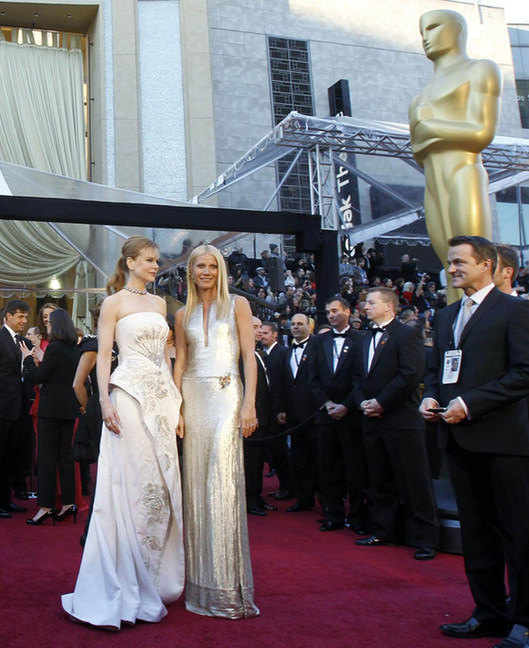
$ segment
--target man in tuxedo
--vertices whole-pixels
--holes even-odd
[[[309,359],[312,351],[309,316],[299,313],[292,317],[290,330],[294,340],[282,366],[281,383],[281,401],[278,422],[291,428],[303,422],[317,411],[310,391],[309,376]],[[296,502],[285,509],[288,513],[305,511],[314,507],[317,484],[317,438],[313,419],[293,433],[291,437],[291,462]]]
[[[360,546],[376,546],[395,542],[396,521],[402,499],[413,534],[413,545],[417,548],[414,557],[421,561],[435,558],[439,534],[439,523],[424,436],[424,422],[418,411],[420,384],[424,373],[425,353],[420,331],[399,321],[395,316],[399,303],[397,294],[387,287],[369,289],[366,302],[366,312],[371,324],[370,335],[364,338],[358,365],[359,370],[355,380],[355,401],[364,413],[364,440],[369,470],[372,511],[373,535],[355,541]]]
[[[513,289],[513,284],[518,275],[520,267],[519,255],[516,249],[508,245],[502,244],[495,244],[495,247],[498,259],[496,270],[493,276],[494,285],[502,292],[517,297],[518,293]]]
[[[324,511],[324,521],[320,527],[320,531],[331,531],[342,528],[347,524],[362,536],[366,527],[366,507],[367,467],[362,435],[362,413],[355,405],[353,389],[353,377],[358,347],[364,334],[351,328],[349,324],[350,304],[341,296],[333,296],[326,302],[325,310],[332,330],[314,337],[310,361],[310,387],[317,410],[315,421],[317,427],[320,487]],[[344,497],[349,494],[349,513],[346,522]]]
[[[261,441],[266,435],[270,417],[270,403],[269,384],[267,372],[262,355],[261,349],[255,351],[257,367],[256,410],[258,422],[258,426],[252,436],[244,439],[244,462],[246,486],[246,494],[247,512],[253,515],[266,516],[268,511],[277,510],[277,507],[267,504],[262,496],[263,476],[263,469],[265,457],[265,444]],[[261,342],[262,336],[261,330],[262,322],[256,317],[252,317],[255,343]],[[241,376],[243,377],[241,361]]]
[[[280,410],[281,394],[281,384],[282,368],[288,354],[288,349],[278,344],[278,328],[274,322],[264,322],[261,329],[261,343],[265,354],[264,360],[268,375],[270,390],[270,424],[267,432],[271,436],[280,432],[277,416]],[[293,490],[289,448],[285,436],[280,436],[270,441],[267,445],[272,455],[274,464],[279,480],[279,489],[268,494],[278,500],[291,499]]]
[[[454,288],[463,290],[464,298],[439,311],[436,319],[434,344],[425,380],[425,392],[420,411],[426,420],[440,421],[440,441],[445,448],[460,517],[466,574],[476,606],[469,619],[460,623],[442,624],[439,629],[447,635],[457,637],[504,636],[511,633],[494,648],[529,648],[529,442],[529,420],[526,396],[529,392],[529,303],[502,293],[492,283],[497,260],[496,249],[487,239],[477,236],[456,236],[449,241],[448,270]],[[505,587],[505,567],[508,567],[509,599]]]
[[[25,339],[21,336],[28,321],[29,307],[26,303],[17,299],[8,302],[3,311],[3,325],[0,331],[0,518],[11,518],[13,512],[25,512],[27,508],[18,506],[11,501],[11,481],[13,466],[16,462],[15,451],[17,444],[18,423],[21,415],[22,405],[22,356],[20,348],[20,342]],[[25,362],[31,362],[30,357]]]

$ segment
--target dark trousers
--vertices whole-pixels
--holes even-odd
[[[433,489],[430,466],[427,454],[423,429],[415,430],[387,429],[381,423],[375,427],[364,431],[364,439],[370,478],[370,501],[372,505],[373,532],[376,536],[388,540],[395,540],[395,529],[398,510],[402,500],[413,534],[413,545],[417,547],[426,546],[438,547],[439,531],[439,519]]]
[[[292,475],[290,455],[290,450],[288,446],[286,436],[283,435],[267,442],[266,446],[270,451],[272,455],[274,467],[277,473],[279,481],[279,489],[285,491],[289,492],[293,490]],[[276,423],[271,423],[267,429],[267,434],[271,436],[279,433],[287,428]],[[276,420],[276,414],[272,414],[272,421]]]
[[[447,453],[448,465],[459,511],[466,573],[476,606],[474,614],[479,620],[507,617],[515,623],[529,627],[529,457],[470,452],[461,448],[451,438]],[[509,609],[506,603],[505,571],[507,565],[510,598]]]
[[[13,464],[12,458],[14,450],[17,425],[17,421],[11,421],[4,419],[0,419],[0,508],[7,508],[11,500],[11,480]]]
[[[38,417],[38,439],[37,462],[38,486],[38,503],[40,507],[55,508],[56,472],[58,468],[61,485],[62,499],[63,504],[75,504],[75,492],[74,463],[72,447],[72,439],[75,420],[64,420]]]
[[[22,414],[17,424],[17,429],[13,441],[13,464],[11,480],[12,487],[17,493],[27,490],[27,479],[31,473],[33,467],[34,445],[34,434],[32,418],[27,414]]]
[[[243,448],[244,456],[244,464],[246,488],[246,503],[248,509],[260,508],[264,502],[262,495],[263,483],[263,471],[265,456],[265,443],[253,440],[262,438],[263,433],[259,427],[249,438],[244,440]]]
[[[313,424],[308,424],[293,432],[291,436],[291,458],[294,487],[294,493],[299,503],[302,507],[310,507],[314,506],[315,500],[315,494],[318,489],[318,450],[317,433]],[[298,421],[289,419],[287,423],[289,428],[293,427],[301,421]]]
[[[325,518],[337,523],[343,523],[345,516],[345,504],[344,499],[348,494],[349,500],[349,513],[347,517],[352,524],[365,524],[367,511],[366,500],[366,491],[368,483],[367,465],[362,435],[362,430],[352,427],[351,422],[346,419],[341,421],[332,422],[317,425],[320,485]]]

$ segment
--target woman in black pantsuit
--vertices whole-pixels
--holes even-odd
[[[44,355],[38,350],[33,351],[36,367],[30,368],[29,373],[33,381],[41,385],[40,400],[38,412],[38,445],[37,450],[38,496],[39,511],[34,517],[27,520],[28,525],[40,524],[50,516],[61,521],[73,514],[75,520],[77,509],[75,504],[74,463],[72,448],[72,439],[75,421],[79,414],[79,404],[72,386],[79,359],[77,336],[72,320],[65,310],[57,309],[50,314],[50,342]],[[59,513],[55,515],[55,504],[56,471],[58,467],[63,504]],[[23,354],[30,354],[29,350],[23,348]]]

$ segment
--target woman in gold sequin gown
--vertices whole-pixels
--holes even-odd
[[[145,291],[146,283],[154,280],[158,269],[158,248],[153,242],[141,237],[132,237],[125,242],[115,275],[109,282],[111,295],[103,302],[99,319],[97,376],[104,424],[102,433],[94,507],[75,591],[62,597],[63,607],[72,619],[111,629],[119,629],[122,623],[133,623],[137,620],[158,622],[168,613],[165,606],[180,597],[184,586],[184,567],[181,491],[176,436],[181,398],[172,379],[165,344],[168,332],[165,301]],[[119,367],[110,375],[111,354],[114,337],[119,347]]]
[[[225,261],[213,246],[198,246],[191,255],[188,264],[188,297],[186,308],[176,312],[176,341],[175,384],[182,389],[183,413],[180,425],[185,427],[183,447],[183,473],[186,561],[186,609],[199,614],[233,619],[253,617],[260,613],[255,605],[246,515],[242,436],[249,436],[257,426],[255,407],[256,367],[250,306],[244,298],[228,295]],[[239,375],[239,354],[242,357],[246,381],[244,396]]]

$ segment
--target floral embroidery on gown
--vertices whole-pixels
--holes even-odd
[[[182,381],[185,428],[183,459],[186,562],[186,609],[199,614],[235,619],[255,616],[260,613],[253,600],[254,594],[247,524],[242,439],[239,427],[239,414],[242,403],[242,387],[238,370],[239,344],[232,296],[229,317],[225,320],[216,320],[216,302],[211,305],[208,324],[208,344],[205,343],[201,303],[192,313],[186,332],[188,347],[188,365]]]
[[[103,425],[94,507],[75,591],[62,597],[63,608],[74,618],[98,626],[120,627],[121,622],[133,623],[138,619],[154,622],[160,621],[167,613],[165,605],[179,598],[184,586],[184,566],[181,487],[176,435],[181,399],[165,360],[165,344],[168,328],[164,317],[160,313],[138,312],[124,317],[116,324],[116,340],[120,349],[118,366],[110,378],[112,400],[121,420],[121,434],[115,435]]]

